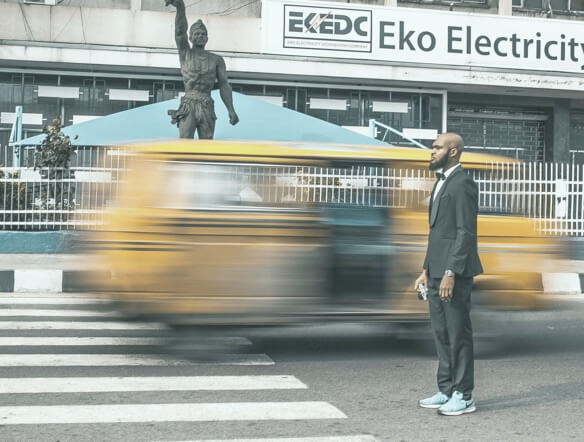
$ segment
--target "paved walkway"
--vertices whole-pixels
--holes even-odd
[[[63,270],[68,271],[75,270],[87,270],[95,268],[95,259],[88,255],[78,254],[0,254],[0,270],[27,270],[32,269]]]
[[[68,283],[62,275],[80,271],[95,271],[106,270],[96,257],[85,254],[0,254],[0,272],[4,272],[0,277],[0,291],[33,291],[42,290],[59,292],[64,290]],[[584,293],[584,261],[566,260],[553,260],[546,266],[545,273],[542,273],[544,289],[548,293]]]
[[[71,270],[86,270],[95,268],[96,262],[95,258],[85,254],[0,254],[0,270],[29,269],[48,269]],[[548,273],[584,273],[584,261],[568,260],[553,260],[546,269]]]

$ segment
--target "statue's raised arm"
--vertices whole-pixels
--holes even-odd
[[[166,6],[172,5],[176,8],[175,27],[175,40],[180,53],[183,50],[188,50],[190,47],[188,41],[187,30],[188,32],[188,24],[186,16],[184,0],[165,0]]]

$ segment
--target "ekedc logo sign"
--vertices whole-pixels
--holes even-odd
[[[372,52],[372,11],[368,10],[291,5],[284,5],[284,47],[358,52]]]
[[[517,71],[521,70],[545,72],[550,78],[543,83],[533,77],[524,81],[542,87],[583,90],[584,86],[584,40],[581,22],[555,19],[551,20],[528,17],[508,17],[483,14],[471,14],[410,8],[368,7],[364,5],[359,8],[331,7],[331,3],[323,3],[299,0],[265,0],[262,4],[262,51],[267,54],[275,54],[367,60],[385,63],[408,63],[491,68]],[[567,80],[556,76],[555,73],[579,74]],[[495,81],[506,82],[506,78],[492,74]]]

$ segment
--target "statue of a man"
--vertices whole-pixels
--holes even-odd
[[[213,139],[216,117],[214,109],[214,102],[211,96],[211,91],[217,82],[221,98],[228,110],[230,123],[234,125],[238,123],[239,119],[233,107],[232,90],[227,79],[225,60],[220,56],[204,49],[208,40],[207,29],[200,19],[191,26],[188,39],[187,35],[188,25],[185,10],[184,0],[166,0],[166,5],[172,5],[176,7],[175,29],[175,38],[179,53],[181,71],[185,88],[185,94],[181,99],[180,108],[175,111],[169,111],[173,124],[178,124],[180,138],[193,139],[196,130],[200,139]],[[188,44],[190,39],[192,47]]]

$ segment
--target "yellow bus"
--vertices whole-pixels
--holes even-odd
[[[264,325],[310,321],[318,322],[335,320],[422,321],[428,318],[427,304],[418,300],[412,285],[422,266],[428,231],[427,204],[434,179],[428,171],[429,151],[411,148],[225,141],[181,141],[155,143],[132,148],[128,170],[116,201],[108,211],[102,229],[92,234],[88,241],[98,260],[111,271],[112,279],[92,281],[114,298],[126,314],[159,319],[174,324],[223,325]],[[553,243],[537,234],[528,218],[498,212],[479,215],[479,252],[486,272],[477,278],[472,302],[496,308],[530,308],[537,307],[542,289],[539,270],[554,251]],[[492,163],[513,161],[477,153],[464,152],[461,165],[473,173],[489,174]]]

